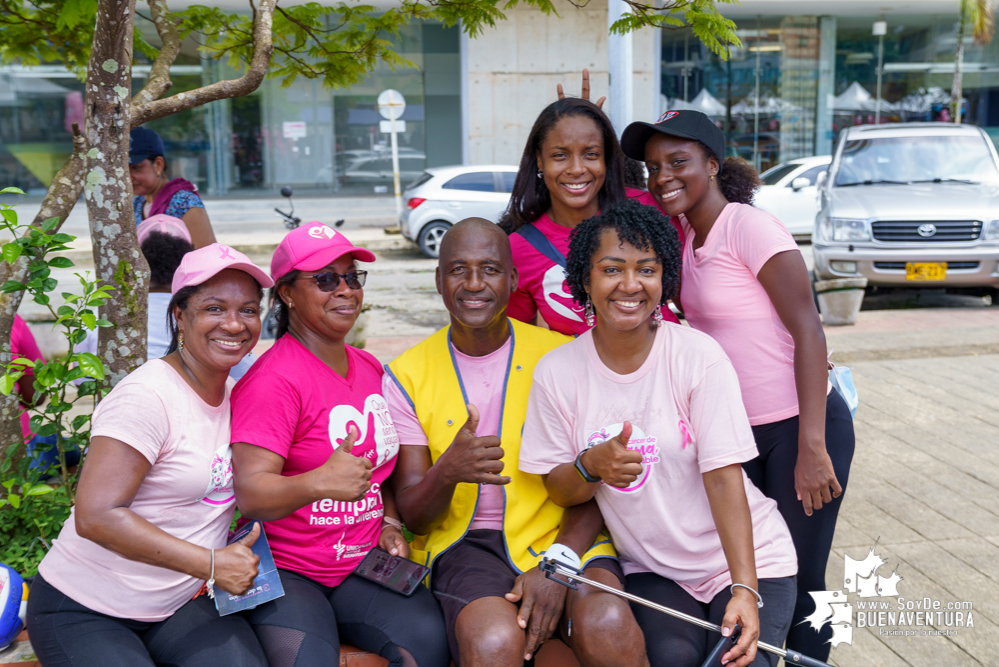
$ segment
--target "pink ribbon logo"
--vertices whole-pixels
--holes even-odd
[[[683,419],[679,419],[678,426],[683,435],[683,440],[682,449],[685,449],[688,443],[692,443],[693,439],[690,434],[688,427],[686,423]]]
[[[218,245],[221,252],[220,259],[227,259],[236,260],[230,253],[230,248],[225,245]]]

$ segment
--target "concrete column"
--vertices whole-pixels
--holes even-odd
[[[467,166],[471,163],[470,140],[471,126],[470,122],[469,75],[469,35],[462,29],[460,33],[460,43],[459,47],[460,61],[460,89],[461,111],[461,146],[462,164]]]
[[[608,109],[610,118],[619,136],[633,119],[633,99],[634,95],[633,76],[634,67],[632,33],[626,35],[608,34],[608,60],[609,82]],[[608,0],[608,28],[615,23],[628,7],[622,0]]]
[[[819,17],[820,37],[815,136],[815,155],[831,154],[834,140],[833,133],[833,110],[830,105],[830,101],[835,95],[836,18],[836,17],[829,16]]]

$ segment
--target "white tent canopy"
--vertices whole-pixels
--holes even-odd
[[[700,91],[690,103],[691,108],[704,113],[709,116],[717,116],[726,114],[726,107],[705,88]]]
[[[772,114],[799,111],[800,107],[777,97],[770,96],[765,98],[760,98],[759,114]],[[732,106],[732,114],[752,115],[755,111],[754,100],[752,96],[749,96]]]
[[[844,112],[867,111],[874,111],[878,103],[867,90],[855,80],[844,92],[832,99],[832,108],[836,111]],[[880,111],[892,111],[898,109],[898,105],[882,99],[880,103]]]

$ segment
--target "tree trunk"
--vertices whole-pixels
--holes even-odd
[[[74,123],[73,151],[67,161],[55,176],[43,201],[39,212],[31,224],[36,227],[49,218],[56,217],[60,219],[58,230],[65,221],[83,189],[85,169],[85,144],[83,136]],[[17,392],[12,392],[7,396],[0,395],[0,463],[4,459],[7,446],[24,440],[19,418],[20,410]],[[14,318],[25,292],[0,294],[0,340],[2,344],[0,351],[0,363],[5,365],[11,361],[11,335]],[[23,255],[13,266],[5,262],[0,263],[0,284],[13,280],[24,283],[28,278],[28,261]]]
[[[953,76],[951,102],[951,113],[954,124],[961,124],[961,102],[963,94],[963,67],[964,39],[967,21],[967,16],[963,2],[961,2],[961,7],[955,54],[955,71]]]
[[[135,0],[98,0],[97,18],[86,84],[86,133],[88,162],[85,188],[96,276],[114,287],[112,297],[101,310],[101,316],[115,325],[99,329],[99,354],[107,372],[104,385],[112,386],[144,361],[146,356],[148,265],[139,247],[132,205],[132,191],[128,165],[129,131],[131,127],[130,98]]]

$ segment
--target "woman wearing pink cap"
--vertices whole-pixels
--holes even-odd
[[[160,664],[205,667],[224,665],[267,667],[265,654],[246,620],[237,615],[220,617],[208,595],[195,596],[205,584],[237,595],[246,592],[257,574],[258,559],[249,548],[259,535],[258,527],[241,543],[225,546],[234,511],[230,439],[230,369],[258,342],[262,288],[273,284],[265,272],[228,246],[212,244],[185,256],[173,278],[171,306],[173,341],[168,356],[149,361],[122,380],[102,401],[93,415],[92,436],[73,511],[43,562],[31,590],[28,611],[32,643],[43,667],[129,667]]]
[[[396,462],[400,442],[381,391],[382,367],[372,355],[344,343],[361,310],[366,272],[357,268],[355,261],[375,261],[372,252],[354,246],[334,228],[315,222],[290,232],[276,249],[271,266],[279,312],[276,342],[251,368],[234,390],[232,435],[236,494],[243,516],[262,519],[286,595],[249,611],[247,616],[273,664],[302,665],[338,665],[341,640],[382,656],[395,666],[446,667],[449,655],[441,610],[429,590],[421,586],[408,598],[351,573],[376,545],[402,557],[409,555],[388,481]]]

